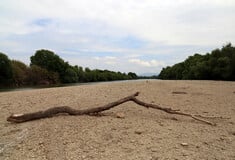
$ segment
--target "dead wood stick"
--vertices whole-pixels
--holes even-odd
[[[89,109],[79,110],[74,109],[67,106],[54,107],[46,110],[44,111],[40,111],[31,113],[21,114],[13,114],[7,118],[7,121],[17,123],[19,123],[34,120],[44,118],[51,117],[59,113],[66,113],[70,115],[90,115],[98,113],[103,111],[108,110],[123,103],[130,101],[132,101],[139,105],[149,108],[158,109],[170,114],[175,114],[187,116],[199,121],[203,122],[210,125],[216,125],[213,123],[197,117],[195,117],[199,115],[194,115],[186,113],[181,112],[178,110],[174,110],[170,108],[165,108],[154,104],[146,103],[137,99],[138,98],[134,98],[139,95],[139,92],[134,93],[136,94],[131,95],[113,102],[99,107]]]
[[[7,118],[7,121],[12,122],[19,123],[34,120],[38,119],[51,117],[57,114],[62,113],[66,113],[70,115],[89,115],[98,113],[103,111],[108,110],[116,106],[126,102],[129,101],[136,96],[138,96],[139,92],[134,93],[136,94],[131,95],[116,101],[103,106],[98,107],[94,108],[87,109],[81,110],[77,110],[67,106],[62,106],[50,108],[46,110],[42,111],[35,112],[31,113],[21,114],[13,114]]]
[[[134,102],[142,106],[144,106],[148,108],[151,108],[161,110],[167,113],[172,114],[176,114],[185,116],[190,117],[198,121],[200,121],[210,125],[216,125],[216,124],[206,120],[196,117],[197,116],[199,115],[194,115],[187,113],[180,112],[179,110],[175,110],[170,108],[165,108],[154,104],[146,103],[137,99],[138,98],[133,97],[132,100]]]
[[[230,117],[216,116],[208,116],[196,114],[194,116],[208,119],[232,119]]]

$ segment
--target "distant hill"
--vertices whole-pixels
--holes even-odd
[[[144,77],[148,77],[157,76],[159,74],[153,73],[152,73],[148,72],[150,73],[143,73],[137,76]]]

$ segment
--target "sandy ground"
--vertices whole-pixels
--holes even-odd
[[[235,160],[235,82],[211,81],[180,81],[142,80],[144,81],[104,83],[71,87],[41,89],[25,91],[5,92],[0,92],[0,159],[12,160],[14,159],[61,160],[95,159],[98,160],[187,160]],[[5,120],[11,113],[24,113],[42,110],[56,106],[67,105],[77,109],[91,108],[106,104],[132,94],[140,90],[138,98],[146,102],[153,103],[166,107],[169,107],[190,113],[201,114],[209,116],[221,116],[224,118],[218,118],[208,119],[211,121],[217,123],[217,126],[211,126],[180,115],[171,115],[158,110],[149,109],[139,106],[132,102],[128,102],[110,110],[105,112],[105,116],[98,117],[94,116],[69,116],[65,115],[17,124],[13,124]],[[173,94],[174,91],[186,92],[188,94]],[[121,114],[125,118],[117,118],[117,114]]]

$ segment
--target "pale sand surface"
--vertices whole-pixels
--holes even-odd
[[[57,160],[63,159],[72,160],[84,159],[109,160],[196,160],[200,159],[207,160],[235,160],[235,82],[211,81],[177,81],[146,80],[142,81],[106,83],[68,87],[31,90],[26,91],[4,92],[0,92],[0,159],[17,159],[21,160],[28,159],[33,159],[44,160],[42,159]],[[146,102],[153,103],[166,107],[170,107],[175,109],[179,109],[184,112],[214,116],[230,117],[230,119],[224,119],[218,118],[209,120],[218,124],[215,126],[211,126],[180,115],[171,115],[158,110],[147,109],[132,102],[128,102],[110,110],[105,112],[105,116],[98,117],[92,116],[70,116],[64,115],[18,124],[13,124],[5,120],[11,113],[22,113],[33,112],[46,109],[51,107],[65,105],[78,109],[100,106],[132,94],[140,90],[138,98]],[[178,91],[187,92],[187,94],[172,94],[173,91]],[[125,118],[117,118],[116,113],[125,115]]]

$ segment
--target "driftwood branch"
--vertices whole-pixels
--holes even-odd
[[[19,123],[43,118],[51,117],[57,114],[62,113],[66,113],[70,115],[92,115],[103,111],[108,110],[116,106],[131,100],[133,97],[138,96],[139,92],[137,92],[134,94],[116,101],[103,106],[98,107],[94,108],[81,110],[77,110],[67,106],[63,106],[55,107],[48,109],[44,111],[40,111],[32,113],[22,114],[13,114],[7,118],[7,121]]]
[[[176,114],[185,116],[190,117],[198,121],[211,125],[215,125],[216,124],[198,117],[204,117],[201,115],[195,115],[187,113],[181,112],[178,110],[176,110],[169,108],[162,107],[154,104],[146,103],[136,98],[139,94],[139,91],[134,94],[126,97],[113,102],[99,107],[88,109],[81,110],[77,110],[67,106],[63,106],[55,107],[42,111],[35,112],[31,113],[21,114],[13,114],[6,119],[10,122],[19,123],[38,119],[51,117],[57,114],[62,113],[66,113],[70,115],[93,115],[112,108],[126,102],[131,101],[132,101],[139,105],[147,108],[151,108],[160,110],[170,114]]]
[[[205,120],[201,118],[199,118],[199,115],[195,115],[187,113],[181,112],[179,110],[175,110],[170,108],[166,108],[153,104],[146,103],[135,98],[131,99],[136,103],[142,106],[144,106],[150,108],[161,110],[167,113],[172,114],[176,114],[185,116],[190,117],[198,121],[200,121],[210,125],[216,125],[216,124],[209,121]]]

